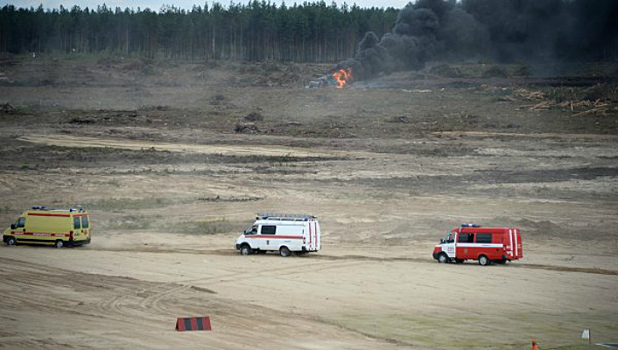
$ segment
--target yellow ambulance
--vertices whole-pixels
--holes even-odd
[[[17,218],[16,222],[3,232],[3,241],[8,245],[15,245],[20,243],[29,244],[38,244],[53,245],[58,248],[65,246],[69,246],[89,244],[91,240],[91,229],[90,214],[80,208],[78,209],[51,209],[41,206],[35,206],[30,210],[26,211]]]

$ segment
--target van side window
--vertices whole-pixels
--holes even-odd
[[[73,224],[74,228],[75,229],[79,229],[81,228],[80,223],[80,218],[78,217],[73,217],[74,225]]]
[[[16,227],[17,228],[21,228],[25,227],[26,218],[24,217],[20,217],[17,222]]]
[[[492,234],[490,233],[479,233],[478,235],[477,233],[476,243],[491,243],[492,241]]]
[[[82,222],[82,228],[89,228],[89,223],[88,216],[82,216],[81,220]]]
[[[268,225],[270,226],[263,225],[261,229],[261,234],[266,235],[272,235],[276,234],[276,226],[272,225],[273,226]]]
[[[472,233],[460,233],[459,238],[459,243],[473,243],[474,241],[474,234]]]

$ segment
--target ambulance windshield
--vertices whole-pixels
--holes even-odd
[[[257,232],[258,226],[256,225],[251,225],[253,226],[249,226],[245,231],[245,235],[253,235],[257,234]]]

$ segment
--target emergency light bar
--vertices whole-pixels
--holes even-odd
[[[481,226],[477,224],[476,224],[465,223],[461,224],[462,229],[464,227],[470,227],[477,228]]]
[[[291,214],[269,213],[257,213],[257,215],[256,219],[269,219],[269,218],[273,219],[277,218],[288,219],[300,219],[304,221],[308,221],[309,219],[313,219],[317,218],[316,216],[308,214]]]

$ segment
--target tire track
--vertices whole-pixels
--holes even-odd
[[[432,259],[426,258],[402,257],[378,257],[359,255],[342,255],[338,256],[332,255],[315,254],[308,257],[302,257],[302,259],[312,259],[331,260],[335,261],[342,260],[357,260],[379,262],[404,262],[425,263],[432,264],[436,262]],[[559,266],[559,265],[524,263],[513,263],[508,266],[515,268],[523,268],[552,271],[593,274],[613,276],[618,276],[618,270],[612,270],[599,268]],[[124,248],[112,249],[96,249],[98,250],[120,252],[124,251],[131,252],[166,253],[196,254],[203,255],[233,256],[239,254],[233,249],[203,250],[198,250],[184,249],[180,250],[168,249],[122,249]]]

